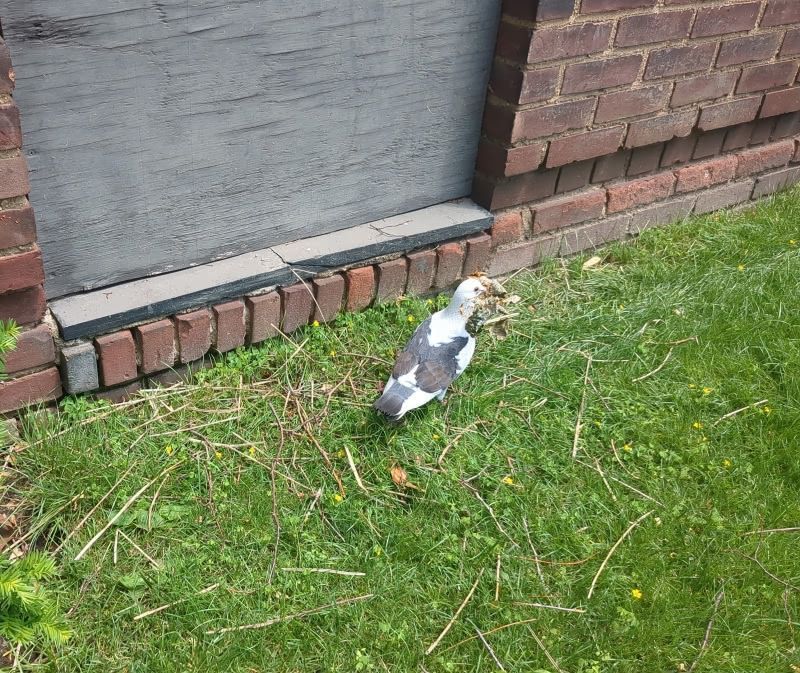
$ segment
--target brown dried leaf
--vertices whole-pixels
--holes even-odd
[[[397,486],[405,487],[408,481],[408,477],[407,473],[403,468],[396,464],[393,464],[390,470],[392,480]]]

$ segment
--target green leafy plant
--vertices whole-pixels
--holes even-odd
[[[41,582],[52,577],[56,571],[53,560],[40,552],[32,552],[14,562],[6,558],[0,558],[0,637],[15,645],[58,645],[63,643],[70,637],[70,632],[63,617],[59,613],[56,602]]]

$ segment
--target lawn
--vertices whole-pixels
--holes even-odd
[[[785,673],[800,670],[800,532],[763,530],[800,526],[800,192],[794,191],[750,209],[695,219],[596,252],[601,261],[585,265],[586,257],[516,275],[507,286],[522,298],[506,340],[483,334],[473,363],[442,404],[433,403],[391,427],[369,408],[390,369],[390,361],[434,302],[405,299],[227,356],[186,385],[148,391],[117,408],[79,398],[63,401],[59,417],[28,416],[8,493],[23,501],[31,533],[56,556],[60,575],[51,585],[75,632],[38,670],[96,672],[273,671],[536,671],[580,673],[683,671]]]

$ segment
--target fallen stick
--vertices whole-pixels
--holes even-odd
[[[204,633],[207,635],[214,635],[245,630],[258,629],[265,628],[278,623],[285,622],[317,614],[336,607],[370,599],[374,597],[374,594],[367,594],[359,596],[345,599],[337,600],[332,603],[308,610],[280,617],[277,617],[263,622],[209,630]]]
[[[537,644],[545,655],[548,660],[558,673],[564,673],[563,669],[562,669],[557,661],[550,653],[547,649],[543,642],[529,624],[527,627]]]
[[[464,608],[472,597],[486,568],[482,568],[468,593],[448,623],[433,643],[428,648],[425,652],[426,656],[430,655],[437,647],[453,625]]]
[[[280,571],[287,572],[308,572],[326,574],[332,574],[346,576],[354,576],[361,577],[366,576],[366,573],[358,571],[343,571],[335,569],[321,568],[309,568],[287,567],[283,567]]]
[[[582,419],[585,408],[587,386],[588,386],[589,373],[592,363],[592,357],[590,354],[587,358],[582,395],[575,425],[571,457],[576,458],[579,448],[578,444],[582,427]]]
[[[726,414],[713,423],[711,427],[716,427],[720,423],[725,420],[741,413],[749,409],[758,407],[767,404],[769,400],[765,399],[735,410]]]
[[[134,616],[133,621],[136,621],[158,613],[189,600],[194,597],[213,591],[219,587],[219,583],[215,583],[189,596],[144,612]]]
[[[361,490],[368,494],[369,494],[369,491],[363,482],[355,465],[354,460],[349,448],[345,444],[344,449],[348,463],[358,485]]]
[[[125,533],[120,529],[118,529],[118,533],[128,541],[134,548],[137,551],[149,562],[158,570],[161,566],[158,562],[149,555],[140,547]],[[116,540],[115,542],[115,548],[116,546]]]
[[[540,608],[572,613],[584,614],[586,610],[582,608],[571,608],[554,605],[543,604],[532,602],[523,602],[515,601],[514,604],[523,606]]]
[[[521,620],[509,623],[496,627],[484,632],[484,636],[515,626],[522,625],[538,621],[538,617],[529,619]],[[452,650],[466,643],[478,638],[478,636],[474,635],[460,641],[441,650],[442,653]]]
[[[470,620],[469,620],[471,624],[475,630],[478,637],[479,638],[497,667],[502,671],[506,670],[501,662],[486,639],[485,639],[484,635],[476,625]]]
[[[534,561],[536,566],[536,570],[543,587],[547,590],[547,586],[537,551],[533,544],[530,534],[526,515],[523,517],[523,522],[526,538],[534,556]]]
[[[670,348],[666,356],[662,362],[658,367],[651,371],[643,375],[631,380],[634,383],[640,382],[649,378],[661,371],[670,359],[673,353],[674,348]]]
[[[718,609],[722,599],[724,596],[724,587],[715,595],[714,604],[712,615],[706,629],[703,641],[702,642],[697,656],[686,673],[693,673],[700,659],[708,647],[712,630]]]
[[[591,599],[598,580],[612,555],[628,535],[645,519],[652,514],[654,510],[650,510],[629,525],[625,531],[611,548],[601,564],[593,579],[587,596],[587,600]]]
[[[743,533],[743,535],[768,534],[769,533],[797,532],[800,532],[800,527],[788,527],[786,528],[777,528],[756,530],[750,531]]]
[[[485,422],[481,420],[477,420],[472,423],[461,431],[444,447],[437,460],[437,464],[440,468],[449,450],[454,447],[462,437],[476,426],[485,424]]]
[[[184,459],[169,466],[163,470],[155,477],[148,482],[132,496],[126,502],[123,506],[101,530],[96,533],[77,554],[74,561],[80,560],[92,547],[109,528],[113,526],[138,498],[157,481],[165,475],[184,463]]]

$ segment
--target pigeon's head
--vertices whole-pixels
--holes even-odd
[[[488,290],[482,281],[477,278],[468,278],[458,286],[451,300],[450,306],[458,310],[460,314],[466,318],[470,316],[474,310],[480,296]]]

